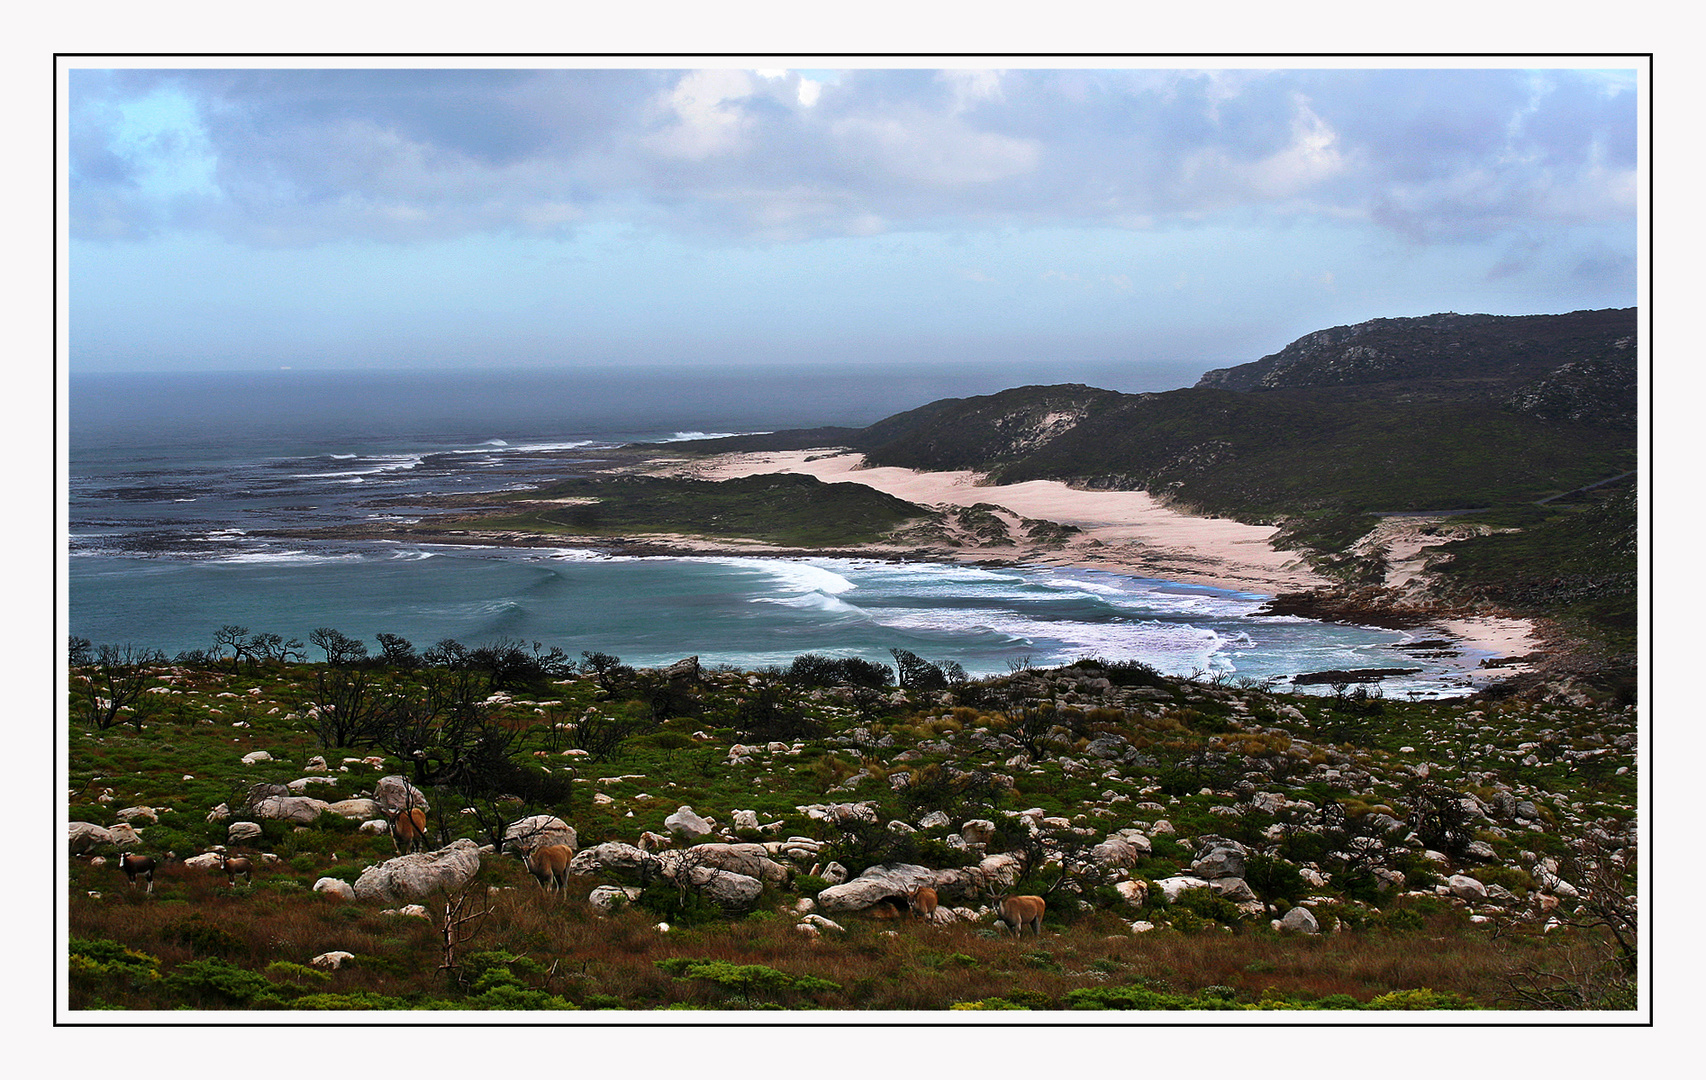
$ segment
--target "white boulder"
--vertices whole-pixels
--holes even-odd
[[[453,891],[464,887],[480,869],[479,846],[472,840],[462,838],[436,851],[401,856],[365,869],[353,885],[357,899],[387,903],[423,899],[440,890]]]

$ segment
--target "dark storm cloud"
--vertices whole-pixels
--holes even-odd
[[[238,241],[293,245],[340,238],[433,239],[477,232],[552,233],[610,217],[732,240],[783,240],[925,228],[1043,225],[1162,226],[1229,212],[1281,224],[1305,215],[1374,223],[1418,242],[1634,220],[1634,90],[1601,73],[1562,71],[848,71],[831,83],[746,71],[261,71],[73,72],[71,139],[73,232],[82,238],[140,236],[178,228],[214,230]]]

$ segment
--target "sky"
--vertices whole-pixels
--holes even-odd
[[[1020,361],[1197,364],[1203,369],[1254,360],[1317,328],[1445,311],[1524,315],[1636,304],[1638,75],[1630,68],[1079,68],[1033,62],[1023,68],[323,69],[70,69],[66,128],[70,358],[72,372],[731,363]]]

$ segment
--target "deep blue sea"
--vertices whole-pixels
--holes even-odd
[[[471,646],[506,640],[610,653],[641,667],[698,655],[705,664],[783,665],[805,651],[889,661],[891,647],[989,674],[1026,659],[1041,667],[1088,656],[1141,660],[1172,674],[1203,672],[1262,679],[1333,668],[1427,666],[1419,675],[1387,681],[1387,693],[1461,693],[1460,670],[1401,651],[1410,634],[1290,619],[1251,618],[1264,596],[1091,571],[1044,567],[1007,569],[843,559],[630,558],[574,549],[497,549],[399,543],[282,541],[263,537],[268,530],[416,517],[419,495],[515,488],[575,473],[614,444],[824,425],[861,426],[939,398],[971,396],[1029,383],[1080,382],[1125,391],[1163,391],[1195,383],[1198,368],[1104,365],[872,365],[629,369],[491,372],[272,372],[256,374],[75,374],[70,378],[69,545],[70,633],[100,644],[135,644],[173,653],[211,646],[215,630],[229,623],[306,641],[313,628],[332,627],[375,646],[376,633],[400,634],[422,649],[447,637]]]

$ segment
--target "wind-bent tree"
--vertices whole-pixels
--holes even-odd
[[[321,627],[310,632],[309,639],[310,643],[325,652],[327,663],[335,667],[346,666],[366,658],[368,650],[364,643],[352,638],[333,628]]]
[[[232,671],[237,672],[240,662],[249,657],[249,632],[247,627],[227,623],[214,633],[213,657],[217,661],[222,655],[224,650],[228,648],[232,651]]]
[[[422,661],[416,654],[413,644],[401,636],[379,632],[376,636],[381,648],[381,662],[390,667],[401,669],[412,669],[420,665]]]

